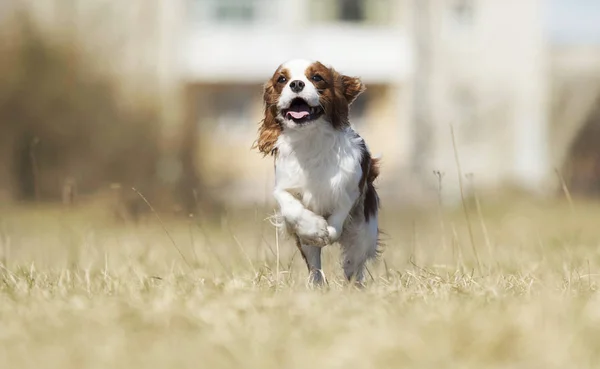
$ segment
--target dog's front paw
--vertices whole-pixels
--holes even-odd
[[[334,227],[332,226],[328,226],[328,233],[330,242],[334,242],[338,240],[340,236],[340,232]]]
[[[309,211],[306,211],[295,226],[295,232],[304,244],[320,247],[328,245],[331,241],[330,240],[327,221],[323,218]]]

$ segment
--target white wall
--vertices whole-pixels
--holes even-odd
[[[446,173],[446,194],[451,199],[458,199],[457,168],[449,126],[453,124],[463,174],[471,173],[479,186],[491,188],[511,183],[534,191],[546,191],[550,172],[547,143],[547,94],[548,60],[543,35],[542,12],[543,0],[474,0],[472,24],[457,22],[449,2],[444,0],[433,0],[434,7],[433,36],[433,71],[431,87],[433,145],[427,159],[423,164],[428,170],[423,171],[439,170]],[[432,184],[437,180],[432,176],[428,181]]]
[[[282,62],[292,58],[305,58],[319,60],[334,67],[344,73],[361,76],[366,83],[398,83],[406,80],[411,70],[411,48],[406,32],[401,29],[393,29],[351,28],[340,25],[301,28],[294,30],[287,29],[283,30],[268,26],[236,27],[217,26],[196,28],[191,30],[184,48],[185,72],[186,78],[200,82],[241,83],[249,83],[264,82]]]

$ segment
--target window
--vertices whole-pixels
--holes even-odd
[[[229,128],[241,125],[244,125],[249,112],[252,96],[248,90],[233,88],[220,88],[213,94],[213,105],[215,108],[215,116],[217,125],[221,128]]]
[[[207,101],[203,103],[207,106],[206,118],[214,132],[224,134],[233,139],[246,138],[248,130],[253,128],[253,125],[248,124],[248,121],[253,115],[259,96],[254,88],[250,88],[246,86],[228,85],[223,85],[210,88],[205,96]]]
[[[255,18],[255,2],[251,0],[219,0],[214,3],[214,9],[213,18],[218,21],[223,22],[227,22],[231,21],[236,22],[249,22]]]
[[[330,23],[343,22],[367,24],[382,25],[388,25],[397,16],[398,10],[395,6],[395,2],[391,0],[309,0],[309,13],[310,21],[318,23]]]
[[[365,10],[365,0],[338,0],[338,19],[345,21],[352,21],[357,22],[364,21],[366,17]]]
[[[193,22],[210,23],[249,23],[255,21],[261,12],[261,9],[258,8],[265,0],[188,0],[189,10],[188,12]]]

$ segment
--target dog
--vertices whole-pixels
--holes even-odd
[[[319,285],[324,281],[321,263],[321,252],[323,247],[336,242],[340,244],[342,251],[342,266],[347,280],[363,286],[367,261],[377,256],[380,250],[378,218],[380,200],[373,181],[379,176],[379,159],[373,158],[364,140],[352,127],[349,121],[349,108],[358,96],[366,90],[360,78],[343,75],[318,61],[295,59],[282,63],[263,87],[264,115],[258,130],[258,138],[254,145],[264,156],[274,156],[275,183],[273,195],[279,208],[278,214],[287,233],[293,236],[307,266],[311,283]]]

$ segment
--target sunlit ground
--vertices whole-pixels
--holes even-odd
[[[0,367],[5,368],[320,368],[480,368],[484,367],[539,368],[592,368],[600,362],[600,300],[597,293],[600,268],[600,204],[588,203],[514,201],[509,204],[490,204],[483,201],[480,212],[473,206],[467,219],[460,208],[442,215],[436,213],[397,212],[387,208],[382,215],[386,246],[381,260],[370,265],[366,288],[361,291],[344,286],[336,245],[325,250],[325,271],[329,284],[320,291],[306,287],[306,270],[291,241],[277,238],[268,220],[269,208],[241,212],[229,211],[222,219],[211,222],[200,216],[178,222],[164,218],[160,223],[152,213],[137,225],[76,209],[4,209],[0,214]]]

